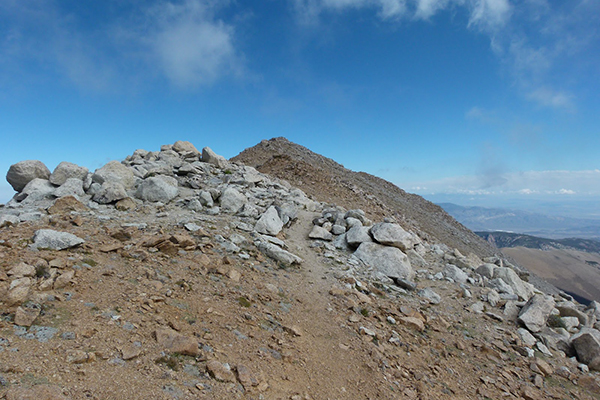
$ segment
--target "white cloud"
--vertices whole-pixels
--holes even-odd
[[[547,87],[541,87],[530,92],[527,96],[529,99],[534,101],[543,106],[561,109],[570,110],[574,110],[575,106],[573,100],[574,96],[565,92],[555,91]]]
[[[22,82],[35,82],[38,78],[38,68],[54,72],[59,79],[67,81],[84,90],[99,91],[114,91],[141,82],[147,83],[162,76],[179,88],[192,88],[212,83],[227,75],[241,76],[242,58],[236,48],[233,25],[220,20],[215,15],[217,10],[228,5],[228,1],[217,2],[213,0],[157,0],[150,2],[134,2],[127,14],[112,13],[112,6],[106,6],[106,14],[88,22],[77,11],[66,12],[58,0],[4,0],[0,6],[0,79]]]
[[[485,179],[481,176],[458,176],[429,181],[401,183],[399,187],[409,187],[422,194],[437,194],[441,193],[452,194],[468,194],[491,195],[508,194],[528,196],[533,195],[567,195],[590,196],[600,196],[600,170],[584,170],[578,171],[553,170],[549,171],[529,171],[505,173],[502,176],[504,181],[498,180],[496,185],[491,185],[491,181],[486,181],[486,185],[481,185]]]
[[[199,0],[186,0],[182,5],[176,5],[169,2],[165,3],[151,15],[156,19],[150,22],[157,24],[151,33],[151,47],[158,59],[167,77],[176,85],[180,87],[194,86],[212,83],[222,76],[239,71],[239,61],[233,42],[233,27],[213,18],[210,10],[205,3]]]
[[[469,26],[475,26],[486,31],[494,31],[500,28],[506,24],[510,17],[512,12],[512,7],[508,0],[470,0],[469,3],[470,13]]]
[[[576,194],[576,192],[572,190],[562,188],[564,189],[561,189],[556,193],[561,194],[568,195],[572,195]]]

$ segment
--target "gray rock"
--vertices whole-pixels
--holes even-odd
[[[59,186],[63,185],[67,180],[72,178],[82,181],[85,179],[88,173],[88,169],[69,162],[63,161],[57,166],[49,177],[49,181],[53,184]]]
[[[474,271],[476,272],[480,275],[489,279],[493,279],[494,277],[494,269],[498,267],[497,266],[493,264],[486,263],[486,264],[481,265]]]
[[[272,243],[264,241],[260,241],[257,245],[258,249],[266,255],[271,258],[277,261],[285,266],[289,266],[293,264],[300,264],[304,261],[301,258],[287,251]]]
[[[536,294],[529,300],[521,310],[518,317],[518,322],[524,325],[530,332],[540,332],[545,327],[547,320],[555,306],[555,302],[553,297],[540,294]]]
[[[371,242],[363,242],[353,254],[367,265],[391,278],[398,278],[410,280],[414,277],[414,272],[410,264],[408,257],[398,248],[385,246]]]
[[[93,200],[98,203],[103,204],[109,204],[128,197],[127,191],[124,186],[120,183],[115,181],[105,181],[97,192],[93,196]]]
[[[362,222],[358,219],[350,217],[345,220],[346,221],[347,229],[348,230],[356,226],[363,226]]]
[[[451,264],[447,264],[445,267],[443,272],[445,277],[451,279],[455,282],[460,283],[466,283],[468,278],[468,275],[462,270],[456,266]]]
[[[204,190],[200,192],[199,196],[199,200],[202,206],[206,207],[211,208],[214,206],[214,201],[212,196],[210,192]]]
[[[101,184],[105,182],[118,183],[122,185],[126,190],[133,189],[135,182],[135,178],[132,170],[121,163],[117,161],[111,161],[99,169],[96,170],[92,176],[92,181]]]
[[[499,278],[498,278],[490,280],[487,284],[487,286],[493,289],[502,294],[503,293],[507,294],[514,295],[514,291],[511,286],[510,286],[503,280]]]
[[[24,204],[31,204],[38,201],[45,199],[51,199],[54,197],[54,193],[56,189],[48,180],[39,178],[35,178],[28,183],[22,190],[20,195],[27,195],[25,199],[21,202]]]
[[[180,154],[187,154],[200,155],[200,152],[198,150],[191,142],[187,141],[177,141],[172,145],[172,150]]]
[[[275,236],[281,231],[283,227],[283,223],[280,218],[278,213],[276,207],[270,206],[262,215],[257,222],[255,226],[255,230],[260,233],[263,234]]]
[[[220,207],[223,212],[234,214],[241,210],[242,208],[248,201],[245,195],[241,193],[233,187],[227,187],[223,192],[220,197]]]
[[[20,192],[24,189],[26,185],[34,179],[38,178],[47,180],[50,176],[50,171],[41,161],[35,160],[27,160],[16,163],[10,166],[6,176],[8,183],[12,186],[15,191]]]
[[[63,184],[54,191],[54,195],[58,198],[69,196],[73,196],[79,199],[85,196],[85,192],[83,186],[83,180],[76,178],[68,178]]]
[[[331,232],[324,228],[316,225],[314,225],[311,231],[308,236],[309,238],[314,239],[319,239],[329,241],[333,240],[333,236]]]
[[[583,328],[580,332],[571,338],[571,342],[577,354],[578,360],[588,365],[589,368],[593,370],[600,371],[600,331],[589,328]]]
[[[222,169],[227,167],[228,163],[226,159],[222,156],[216,154],[213,150],[208,147],[204,147],[202,151],[202,161],[216,166]]]
[[[85,242],[84,240],[72,234],[65,232],[61,232],[48,229],[42,229],[35,232],[33,239],[34,242],[32,248],[40,249],[61,250],[77,246]]]
[[[17,225],[20,221],[19,217],[18,217],[14,215],[0,215],[0,228],[2,228],[13,225]]]
[[[575,304],[568,302],[565,304],[560,304],[555,307],[559,310],[561,317],[577,317],[581,325],[586,326],[588,325],[588,316],[583,312],[575,308]]]
[[[158,177],[151,177],[147,178],[140,183],[136,191],[136,197],[142,200],[152,202],[160,202],[166,204],[178,196],[179,191],[177,185],[177,181],[173,178],[156,176]]]
[[[518,295],[521,298],[526,301],[530,299],[534,294],[534,289],[532,285],[526,282],[522,281],[514,270],[508,267],[499,267],[494,270],[494,277],[502,279],[506,283],[513,289],[514,294]]]
[[[345,233],[346,231],[346,227],[338,224],[334,224],[332,227],[331,233],[335,235],[340,235]]]
[[[562,324],[567,331],[572,332],[573,332],[574,329],[579,327],[580,323],[579,319],[576,317],[570,316],[566,316],[568,317],[561,317],[561,320]]]
[[[487,293],[487,300],[490,305],[494,307],[496,307],[500,301],[501,299],[499,294],[496,290],[492,289]]]
[[[524,345],[531,348],[532,347],[536,344],[537,340],[529,331],[523,328],[519,328],[517,331],[517,334],[521,341]]]
[[[398,224],[382,222],[374,225],[371,229],[371,234],[376,242],[389,246],[396,247],[404,251],[412,249],[415,243],[413,235],[407,232]]]
[[[441,296],[438,294],[432,289],[428,287],[420,290],[417,293],[418,296],[428,301],[429,303],[434,304],[439,304],[441,301]]]
[[[363,243],[370,242],[374,242],[369,233],[370,228],[360,225],[355,225],[346,232],[346,239],[347,243],[351,246],[356,247]]]

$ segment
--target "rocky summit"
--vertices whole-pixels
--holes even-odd
[[[65,161],[52,172],[39,160],[27,160],[11,166],[6,178],[17,193],[0,211],[0,395],[7,399],[485,399],[596,399],[600,397],[600,305],[594,302],[585,307],[513,263],[431,203],[372,176],[347,170],[340,165],[281,138],[262,142],[229,161],[206,147],[200,152],[191,142],[180,141],[156,151],[136,150],[123,161],[112,161],[93,172]]]

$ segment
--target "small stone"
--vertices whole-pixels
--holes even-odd
[[[127,344],[121,348],[122,359],[125,360],[129,360],[138,357],[141,353],[141,347],[133,344]]]
[[[235,378],[234,374],[229,366],[223,364],[216,360],[212,360],[207,363],[206,367],[209,374],[215,379],[222,382],[234,382]]]
[[[405,325],[420,332],[424,330],[425,328],[424,323],[420,318],[412,317],[402,317],[398,320]]]
[[[25,307],[19,306],[16,311],[14,321],[15,325],[27,327],[31,326],[35,320],[39,315],[42,309],[38,306],[34,307]]]
[[[257,380],[251,372],[246,366],[242,365],[236,365],[236,373],[238,381],[241,383],[245,390],[248,390],[254,386],[258,386],[259,382]]]
[[[195,356],[201,355],[198,347],[198,343],[196,339],[183,335],[171,329],[165,328],[167,329],[159,329],[155,331],[155,336],[158,343],[168,351],[174,353],[178,353],[186,355]]]

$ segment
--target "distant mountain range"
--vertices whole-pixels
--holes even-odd
[[[575,238],[555,239],[542,238],[530,235],[506,232],[481,232],[479,231],[475,233],[490,243],[499,248],[506,248],[523,247],[532,249],[547,250],[559,249],[562,250],[575,250],[587,252],[600,253],[600,240]]]
[[[458,221],[473,231],[502,231],[520,233],[554,239],[573,238],[600,239],[600,220],[573,218],[547,215],[538,213],[500,208],[489,208],[473,206],[466,207],[450,203],[438,203],[441,207]]]

